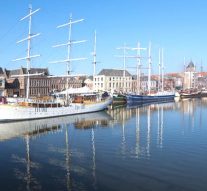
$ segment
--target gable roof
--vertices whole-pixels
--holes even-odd
[[[123,76],[124,70],[112,69],[102,69],[98,75],[113,76]],[[125,76],[132,76],[126,69],[125,71]]]
[[[27,74],[27,69],[25,68],[19,68],[21,69],[9,70],[5,69],[5,74],[6,72],[7,77],[9,77],[13,75]],[[48,68],[31,68],[30,70],[30,74],[44,73],[44,75],[49,75],[49,73]]]

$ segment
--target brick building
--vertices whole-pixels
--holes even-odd
[[[40,97],[49,95],[53,90],[60,91],[64,90],[64,89],[72,87],[74,88],[78,88],[83,86],[83,83],[86,77],[78,77],[80,76],[74,77],[58,77],[52,76],[49,74],[49,70],[46,68],[31,68],[29,73],[33,75],[31,76],[30,77],[30,84],[29,95],[32,97]],[[28,69],[20,67],[22,68],[14,70],[9,70],[0,68],[0,94],[6,96],[11,97],[15,96],[20,97],[25,97],[26,95],[27,78],[25,75],[27,74],[27,70]],[[36,75],[34,74],[38,74],[41,73],[41,75]]]

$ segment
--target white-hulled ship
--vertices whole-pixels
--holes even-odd
[[[28,37],[18,42],[28,41],[27,57],[23,58],[15,59],[18,60],[27,60],[27,69],[28,73],[25,75],[23,75],[27,77],[27,85],[26,98],[17,100],[17,102],[12,104],[0,104],[0,122],[22,120],[49,118],[53,117],[70,115],[100,111],[106,109],[107,109],[108,105],[112,103],[112,97],[109,95],[104,94],[104,95],[99,94],[86,91],[80,92],[79,89],[76,89],[75,93],[66,91],[64,95],[60,99],[56,99],[52,98],[46,100],[40,99],[33,99],[29,98],[29,93],[30,75],[35,75],[29,73],[30,69],[30,65],[31,59],[40,56],[38,55],[31,55],[31,39],[39,35],[40,34],[31,34],[31,20],[33,14],[40,10],[38,9],[32,12],[32,7],[30,6],[30,11],[28,15],[21,19],[22,20],[29,18],[29,32]],[[73,21],[71,15],[69,22],[65,24],[58,27],[58,28],[66,26],[69,26],[69,39],[68,43],[56,46],[56,47],[61,46],[68,46],[68,56],[66,60],[59,62],[66,62],[68,70],[68,78],[69,76],[70,62],[74,60],[84,60],[82,59],[70,59],[70,48],[73,43],[79,43],[84,41],[71,41],[71,28],[72,24],[82,21],[84,19]],[[42,74],[34,74],[36,75],[40,75]]]

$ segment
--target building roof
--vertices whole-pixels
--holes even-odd
[[[197,75],[199,77],[206,77],[207,76],[207,72],[198,72]]]
[[[187,67],[188,68],[194,68],[195,66],[193,62],[191,61],[190,61]]]
[[[8,77],[12,76],[13,75],[27,74],[27,69],[25,68],[19,68],[21,69],[9,70],[5,69],[5,72]],[[45,74],[43,75],[49,75],[49,73],[48,68],[31,68],[30,70],[30,74],[43,73]]]
[[[147,75],[143,75],[140,77],[140,81],[148,81],[148,76]],[[157,80],[156,76],[151,76],[151,81],[157,81]],[[133,80],[137,80],[137,76],[135,75],[133,75]]]
[[[168,73],[164,75],[170,77],[181,78],[182,77],[182,73]]]
[[[30,70],[30,74],[43,73],[46,75],[50,75],[49,74],[48,68],[31,68]],[[23,72],[26,72],[28,70],[26,68],[22,68],[26,71]]]
[[[124,72],[124,70],[112,69],[102,69],[98,75],[113,76],[123,76]],[[125,76],[132,76],[126,69],[125,71]]]

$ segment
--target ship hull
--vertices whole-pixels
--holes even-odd
[[[167,101],[174,100],[175,94],[170,94],[168,95],[127,95],[127,103],[134,103],[132,102],[139,103],[143,103],[156,102]]]
[[[202,96],[203,95],[199,92],[197,93],[181,93],[180,96],[182,98],[198,98]]]
[[[39,119],[56,117],[63,116],[73,115],[85,113],[89,113],[104,110],[108,108],[108,107],[112,102],[112,98],[109,98],[104,101],[98,102],[97,103],[85,104],[72,103],[68,106],[54,107],[47,107],[43,108],[33,107],[26,107],[22,106],[5,104],[6,105],[0,105],[0,122],[20,121],[25,120]]]

